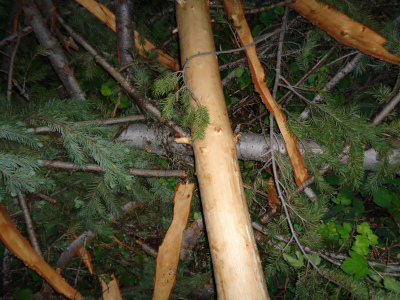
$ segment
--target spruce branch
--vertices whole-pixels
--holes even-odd
[[[94,124],[92,125],[115,125],[123,123],[132,122],[143,121],[146,119],[144,115],[139,115],[137,116],[130,116],[124,117],[112,118],[101,120],[97,120],[80,122],[76,122],[71,125],[75,126],[88,125]],[[54,132],[54,129],[51,128],[47,126],[42,126],[44,127],[38,127],[28,128],[26,131],[29,133],[45,133]],[[1,133],[1,126],[0,128],[0,135]]]
[[[105,177],[106,183],[113,187],[117,184],[121,184],[122,186],[129,187],[131,180],[121,164],[124,159],[124,155],[126,152],[121,145],[107,141],[100,136],[92,135],[90,133],[91,127],[87,128],[83,126],[75,127],[68,125],[56,120],[42,116],[37,118],[38,120],[42,121],[54,130],[58,132],[62,135],[64,147],[66,148],[70,156],[77,164],[81,165],[85,162],[85,157],[88,155],[105,170]],[[90,131],[88,135],[87,129]]]
[[[18,191],[27,192],[34,192],[38,187],[45,182],[42,178],[36,176],[36,171],[40,166],[40,160],[39,162],[35,159],[27,157],[23,157],[19,155],[15,155],[3,153],[0,152],[0,179],[5,187],[5,191],[13,196],[17,195]]]
[[[316,64],[299,79],[293,87],[295,88],[300,87],[300,85],[306,81],[310,76],[318,71],[323,65],[332,53],[337,47],[336,43]],[[286,94],[279,99],[278,103],[282,103],[284,101],[289,102],[293,95],[291,90],[289,90]]]
[[[126,91],[134,100],[139,107],[153,115],[157,120],[171,128],[181,135],[186,136],[188,135],[185,130],[178,125],[172,120],[165,120],[157,107],[150,103],[149,99],[141,95],[138,91],[133,88],[127,80],[114,68],[87,42],[79,35],[58,15],[57,18],[58,22],[62,25],[73,38],[93,56],[97,63],[101,65]]]
[[[14,119],[10,122],[9,118],[6,123],[6,117],[3,115],[0,121],[0,139],[4,139],[25,145],[33,149],[38,149],[44,145],[39,141],[38,137],[28,131],[22,122],[14,122]]]

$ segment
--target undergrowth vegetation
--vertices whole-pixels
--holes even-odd
[[[289,209],[287,214],[279,208],[273,209],[268,199],[272,169],[269,152],[256,161],[239,161],[252,221],[255,225],[258,247],[270,297],[274,299],[397,299],[400,295],[400,176],[399,142],[400,132],[399,111],[396,107],[378,125],[371,122],[381,109],[400,93],[400,68],[360,53],[335,41],[317,27],[290,10],[283,46],[281,76],[276,99],[286,116],[288,125],[299,145],[312,140],[319,146],[306,148],[303,155],[307,171],[315,179],[310,187],[317,196],[311,199],[295,185],[288,156],[277,152],[274,158],[278,167],[280,185]],[[95,276],[88,273],[76,255],[61,275],[73,284],[79,270],[75,288],[89,299],[99,298],[102,292],[94,287],[100,274],[116,274],[125,299],[151,299],[156,260],[145,247],[157,250],[172,220],[175,185],[184,179],[173,177],[146,177],[130,175],[129,169],[186,170],[189,181],[197,183],[192,159],[178,159],[171,153],[159,156],[142,149],[132,149],[116,138],[128,125],[99,125],[98,120],[145,114],[149,126],[163,126],[148,113],[142,111],[115,80],[84,49],[65,51],[77,81],[86,94],[86,101],[69,98],[48,61],[48,50],[38,45],[33,33],[21,36],[14,63],[13,78],[22,90],[14,88],[11,103],[7,99],[7,74],[3,72],[0,82],[0,200],[23,235],[27,237],[27,228],[15,199],[19,190],[25,195],[45,259],[53,267],[71,242],[71,236],[90,230],[97,236],[85,245],[92,258]],[[201,139],[210,120],[206,108],[199,106],[183,83],[184,74],[167,70],[157,62],[157,52],[150,52],[145,59],[134,49],[130,49],[135,61],[121,72],[145,99],[158,107],[165,119],[172,120],[191,133],[193,140]],[[254,90],[244,52],[240,51],[218,55],[225,97],[232,128],[267,136],[271,124],[267,110]],[[136,1],[134,9],[134,24],[142,42],[145,37],[179,61],[179,42],[172,28],[176,25],[171,1]],[[399,2],[395,1],[324,1],[382,34],[388,41],[384,46],[393,53],[400,56]],[[119,70],[115,34],[74,1],[55,1],[58,11],[106,60]],[[175,288],[171,298],[192,297],[195,290],[212,284],[212,266],[206,237],[202,234],[189,257],[179,263]],[[43,282],[39,275],[28,269],[0,243],[0,260],[9,267],[2,278],[0,293],[15,299],[30,299],[30,295],[41,291]],[[246,17],[255,40],[281,26],[285,7],[257,1],[244,4]],[[233,27],[219,6],[210,5],[216,49],[223,51],[238,48]],[[257,44],[257,51],[266,72],[266,80],[273,89],[279,33]],[[202,217],[200,194],[197,188],[191,203],[190,223]],[[43,161],[73,162],[73,170],[43,167]],[[1,27],[7,29],[9,1],[1,0]],[[331,88],[329,82],[349,64],[355,66]],[[3,47],[1,69],[7,71],[9,58],[7,45]],[[90,163],[99,165],[105,172],[82,172],[82,168]],[[125,215],[121,207],[129,201],[138,206]],[[294,242],[289,219],[302,246]],[[37,192],[57,200],[55,204],[44,200]],[[27,128],[48,127],[41,134]],[[104,1],[112,10],[114,1]],[[53,51],[64,51],[59,43]],[[279,140],[279,131],[275,125],[275,138]],[[1,40],[8,36],[7,32],[2,32]],[[249,8],[260,8],[256,13]]]

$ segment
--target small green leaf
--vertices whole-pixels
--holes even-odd
[[[85,202],[76,198],[74,201],[75,203],[75,208],[79,209],[80,208],[84,206]]]
[[[112,90],[107,85],[103,84],[101,85],[101,89],[100,91],[102,95],[107,97],[108,96],[112,94]]]
[[[167,167],[168,167],[168,163],[167,160],[166,160],[162,158],[161,160],[160,158],[160,163]]]
[[[359,255],[367,255],[369,251],[369,249],[368,249],[370,244],[368,239],[363,236],[359,235],[358,235],[354,238],[356,239],[354,243],[353,242],[352,250],[356,251]]]
[[[226,64],[226,62],[227,64],[230,60],[227,54],[221,54],[219,55],[218,56],[218,57],[222,62]]]
[[[342,204],[343,206],[347,206],[351,205],[352,202],[351,199],[350,199],[343,194],[342,193],[338,193],[337,197],[333,198],[332,201],[337,204]]]
[[[308,255],[308,257],[312,262],[313,264],[317,266],[321,263],[321,259],[318,255],[313,253],[314,254]]]
[[[365,235],[370,232],[372,232],[368,223],[366,222],[364,222],[358,225],[357,226],[357,232],[363,235]]]
[[[120,104],[118,106],[119,109],[123,109],[129,107],[129,100],[127,96],[125,95],[123,95],[120,100]]]
[[[370,245],[374,245],[378,243],[377,240],[378,240],[378,236],[372,233],[367,233],[367,238],[369,241]]]
[[[389,290],[394,292],[400,294],[400,282],[397,280],[393,278],[388,276],[384,276],[384,287]]]
[[[262,12],[259,18],[259,21],[268,28],[271,26],[271,20],[275,19],[276,18],[276,14],[272,11],[266,9],[264,12]]]
[[[392,196],[390,192],[386,189],[382,187],[379,187],[377,191],[374,193],[373,194],[373,202],[377,205],[381,207],[388,208],[390,205],[392,201]]]
[[[342,239],[345,239],[349,237],[349,234],[352,228],[350,224],[348,223],[343,223],[342,226],[337,228],[337,231],[340,235]]]
[[[252,33],[253,38],[256,38],[260,33],[262,29],[261,25],[257,25],[253,28]]]
[[[308,82],[311,86],[315,84],[315,82],[319,76],[319,74],[313,74],[308,78]]]
[[[202,217],[202,216],[201,212],[197,212],[197,211],[193,213],[193,216],[194,220],[201,219]]]
[[[355,252],[351,251],[350,254],[351,257],[346,258],[341,267],[341,269],[345,272],[350,275],[354,275],[354,279],[359,279],[367,275],[369,271],[367,262],[366,258],[362,256]]]
[[[365,207],[363,201],[357,198],[352,198],[352,206],[358,214],[358,215],[362,215],[364,213],[365,209]]]
[[[300,251],[296,251],[296,253],[297,259],[292,256],[289,255],[285,253],[282,254],[284,259],[293,267],[296,269],[298,269],[304,266],[304,257],[301,253]]]
[[[339,105],[339,104],[343,104],[346,99],[344,95],[335,95],[333,98],[334,102]]]
[[[235,71],[235,75],[238,79],[239,78],[243,75],[244,71],[244,68],[240,67],[236,69]]]
[[[277,14],[281,16],[284,14],[284,7],[282,6],[277,6],[273,11]]]

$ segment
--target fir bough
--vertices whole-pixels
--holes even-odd
[[[41,165],[40,161],[30,157],[10,154],[2,153],[0,151],[0,190],[2,190],[14,197],[19,190],[23,192],[34,192],[36,189],[38,187],[45,182],[43,178],[36,176],[36,171]]]
[[[175,89],[182,80],[180,73],[168,73],[164,74],[154,81],[152,90],[154,97],[158,97],[165,96],[161,101],[161,104],[163,115],[166,119],[173,119],[186,128],[191,127],[192,133],[192,141],[199,139],[203,139],[205,135],[205,130],[210,121],[207,107],[199,105],[199,103],[196,103],[197,108],[196,110],[190,102],[191,97],[190,92],[187,87],[184,86],[175,91]]]

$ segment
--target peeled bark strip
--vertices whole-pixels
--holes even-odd
[[[24,262],[25,265],[35,271],[51,285],[58,293],[62,294],[69,299],[74,299],[78,300],[83,298],[80,293],[73,288],[52,268],[42,259],[30,245],[27,240],[23,237],[7,214],[2,204],[0,204],[0,239],[9,250],[17,257]]]
[[[116,29],[118,52],[118,56],[120,65],[123,66],[132,62],[133,62],[133,58],[129,50],[134,49],[134,34],[132,18],[133,2],[132,0],[119,0],[116,4],[115,12],[116,16]]]
[[[172,222],[165,236],[162,244],[159,249],[156,261],[156,272],[154,278],[154,283],[153,300],[155,299],[160,300],[169,298],[176,281],[176,275],[179,259],[179,254],[181,249],[183,232],[187,224],[190,212],[190,205],[195,185],[188,182],[185,184],[178,183],[175,188],[174,203],[174,213]]]
[[[68,60],[63,52],[53,50],[53,48],[57,46],[57,41],[50,33],[48,28],[45,22],[36,7],[33,6],[32,2],[28,0],[23,0],[25,16],[32,28],[40,44],[48,51],[49,55],[47,56],[56,73],[70,97],[85,100],[85,94],[77,82],[73,74],[68,65]]]
[[[83,262],[87,268],[90,274],[93,274],[93,264],[92,264],[90,251],[87,249],[82,245],[81,247],[78,247],[74,249],[74,251],[78,258],[83,261]],[[72,243],[77,237],[77,236],[75,233],[74,235],[70,235],[70,239]]]
[[[116,33],[116,25],[115,16],[113,12],[105,5],[94,0],[74,0],[78,3],[84,7],[90,12],[98,19],[103,22],[112,30]],[[173,58],[155,46],[146,39],[144,45],[140,45],[139,40],[139,33],[136,31],[134,31],[135,45],[141,56],[146,57],[145,52],[148,52],[154,49],[158,51],[159,55],[157,59],[163,66],[171,70],[176,71],[180,70],[180,68]]]
[[[293,3],[286,4],[291,8],[323,30],[339,42],[351,47],[355,48],[366,54],[387,62],[394,64],[400,64],[400,58],[387,51],[382,45],[386,43],[386,39],[370,28],[349,18],[348,16],[338,11],[327,5],[315,0],[298,0]]]
[[[119,286],[119,282],[113,273],[111,276],[112,280],[111,281],[107,283],[104,279],[107,275],[104,274],[98,278],[101,283],[102,291],[102,296],[104,300],[123,300]]]
[[[216,286],[219,299],[236,299],[245,300],[269,299],[258,253],[252,229],[236,154],[235,140],[229,122],[218,66],[216,55],[198,56],[189,62],[186,72],[186,80],[189,87],[199,100],[202,106],[208,107],[210,122],[203,140],[196,140],[193,145],[196,164],[196,171],[198,178],[205,220],[211,253]],[[177,2],[176,6],[182,64],[191,56],[197,53],[215,51],[208,2],[195,0],[182,0]]]
[[[288,130],[286,123],[286,119],[279,106],[275,102],[271,94],[265,81],[265,73],[261,63],[257,55],[255,45],[246,49],[245,50],[252,76],[252,81],[263,102],[267,108],[274,116],[285,142],[288,153],[293,170],[296,183],[299,186],[309,177],[307,173],[302,156],[297,146],[297,142]],[[240,0],[224,0],[224,7],[230,18],[232,19],[237,32],[239,41],[243,47],[254,42],[251,32],[244,15],[242,5]]]

